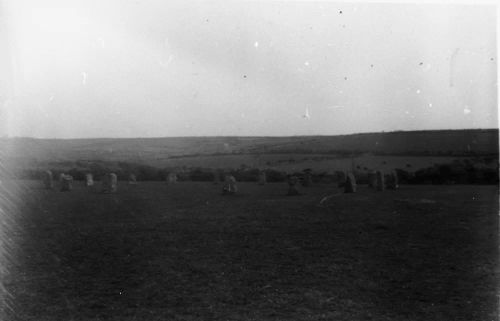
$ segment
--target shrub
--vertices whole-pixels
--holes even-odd
[[[355,176],[356,182],[358,184],[368,184],[369,182],[369,177],[368,173],[356,172],[352,174]]]
[[[214,177],[213,173],[209,171],[205,171],[199,168],[198,168],[189,172],[189,177],[191,181],[213,181]]]
[[[286,173],[284,172],[279,171],[271,169],[267,169],[266,171],[265,169],[266,177],[268,182],[282,182],[286,181],[287,177]]]
[[[413,175],[409,172],[402,169],[395,169],[396,172],[398,177],[399,184],[407,184],[412,182],[413,179],[414,181],[414,175]]]
[[[336,182],[336,176],[333,174],[328,174],[327,172],[323,172],[321,173],[313,173],[312,176],[312,181],[315,183],[332,183]]]

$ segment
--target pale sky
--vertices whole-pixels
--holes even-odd
[[[259,136],[326,135],[403,130],[480,128],[497,128],[497,87],[496,6],[490,5],[413,4],[343,2],[200,2],[149,0],[0,0],[0,135],[52,138],[193,136]]]

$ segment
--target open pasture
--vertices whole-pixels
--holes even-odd
[[[351,170],[354,165],[359,171],[371,169],[387,170],[388,171],[397,168],[412,172],[438,164],[450,164],[455,161],[462,162],[467,160],[480,166],[487,166],[476,159],[472,157],[444,156],[406,156],[384,155],[372,155],[368,154],[364,155],[349,157],[349,156],[321,154],[254,154],[232,155],[208,155],[192,157],[179,157],[152,161],[147,164],[158,167],[177,168],[181,168],[182,166],[207,168],[240,168],[242,165],[254,168],[268,168],[281,171],[294,172],[299,172],[307,168],[311,168],[318,172],[333,172],[334,170]],[[493,161],[486,167],[494,168],[497,166],[497,162]]]
[[[334,184],[302,188],[303,196],[286,196],[287,184],[279,183],[260,186],[255,183],[238,183],[239,195],[221,196],[221,184],[185,182],[172,184],[144,182],[132,186],[119,181],[117,194],[104,194],[85,188],[83,182],[75,182],[73,192],[46,191],[39,181],[10,181],[2,183],[2,242],[2,320],[348,320],[496,320],[498,311],[497,283],[498,273],[498,186],[403,186],[397,191],[375,192],[362,185],[355,194],[344,194]],[[322,197],[334,194],[329,198],[319,206]]]

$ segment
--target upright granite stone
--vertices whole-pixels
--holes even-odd
[[[346,176],[346,180],[344,188],[344,193],[355,193],[357,188],[356,181],[354,174],[351,172],[349,172]]]
[[[261,185],[265,185],[267,181],[266,174],[264,171],[260,171],[258,177],[258,184]]]
[[[114,193],[117,191],[117,175],[113,173],[110,174],[111,188],[111,192]]]
[[[397,172],[393,170],[393,171],[390,172],[387,177],[386,184],[387,189],[395,190],[399,188],[398,177]]]
[[[178,178],[175,172],[170,172],[167,176],[167,184],[173,184],[177,183]]]
[[[223,194],[233,194],[237,193],[237,189],[236,180],[234,176],[230,175],[226,175],[225,177],[223,189]]]
[[[298,189],[297,190],[297,185],[299,181],[298,177],[294,176],[289,176],[288,179],[288,190],[287,195],[291,196],[300,195],[300,193]]]
[[[53,180],[53,175],[51,171],[49,170],[48,170],[43,173],[43,182],[45,189],[53,189],[54,185]]]
[[[117,178],[116,174],[112,173],[108,173],[103,176],[101,184],[103,193],[115,193],[117,190]]]
[[[93,175],[89,173],[85,174],[85,181],[86,187],[89,187],[94,185]]]
[[[73,177],[70,175],[65,175],[61,177],[60,185],[61,183],[60,191],[71,191],[72,189]]]
[[[381,171],[377,171],[376,174],[376,187],[377,191],[384,191],[385,189],[385,180],[384,175]]]

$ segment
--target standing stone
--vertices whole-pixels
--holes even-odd
[[[355,193],[357,185],[356,184],[356,180],[354,174],[351,172],[349,172],[346,177],[346,180],[344,188],[344,193]]]
[[[111,192],[114,193],[117,191],[117,175],[113,173],[110,174],[111,186]]]
[[[266,177],[266,173],[264,171],[260,171],[258,177],[258,184],[261,185],[265,185],[267,181]]]
[[[105,193],[115,193],[117,190],[117,178],[116,174],[112,173],[108,173],[103,176],[101,186],[102,184],[102,192]]]
[[[70,175],[65,175],[61,177],[61,186],[60,191],[71,191],[72,189],[73,177]]]
[[[371,188],[376,188],[377,184],[377,175],[376,171],[370,171],[368,174],[368,186]]]
[[[384,175],[381,171],[377,171],[376,174],[376,187],[377,191],[384,191],[385,187],[385,182]]]
[[[391,171],[388,176],[386,181],[386,185],[387,189],[389,189],[394,190],[399,188],[398,181],[398,176],[396,171]]]
[[[172,172],[170,172],[167,176],[167,184],[172,184],[176,183],[178,178],[177,177],[176,173]]]
[[[88,173],[86,174],[85,175],[85,182],[87,187],[93,186],[94,185],[93,176],[92,174]]]
[[[226,175],[224,180],[223,193],[224,194],[235,194],[237,191],[236,180],[234,176],[230,175]]]
[[[133,185],[137,184],[137,180],[135,174],[130,174],[129,177],[128,183],[132,185]]]
[[[48,170],[43,173],[43,182],[46,189],[53,189],[53,175],[51,171],[49,170]]]
[[[289,188],[288,189],[287,195],[292,196],[300,195],[300,193],[298,189],[297,190],[297,185],[299,181],[298,177],[294,176],[289,176],[288,181]]]

